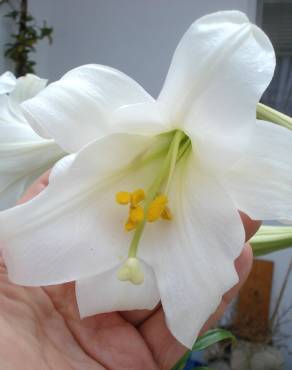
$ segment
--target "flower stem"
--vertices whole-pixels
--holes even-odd
[[[292,118],[276,110],[261,103],[257,103],[257,118],[260,119],[267,120],[271,122],[275,123],[288,129],[292,130]]]
[[[253,250],[254,256],[259,256],[274,252],[280,250],[288,248],[292,246],[292,227],[284,226],[261,226],[259,230],[255,235],[250,241]]]

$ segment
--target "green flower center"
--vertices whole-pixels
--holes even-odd
[[[125,231],[134,231],[134,234],[129,249],[128,258],[119,271],[118,276],[119,280],[127,280],[140,285],[143,281],[142,274],[137,256],[138,248],[145,226],[147,222],[153,222],[162,219],[170,221],[173,217],[172,213],[168,206],[169,191],[175,170],[177,164],[188,157],[192,147],[190,139],[185,133],[180,130],[165,134],[171,136],[166,146],[165,141],[154,150],[138,160],[137,166],[145,165],[159,158],[163,158],[161,167],[148,190],[137,189],[132,192],[125,191],[121,191],[116,194],[116,202],[122,205],[129,205],[129,211],[128,218],[125,224]]]

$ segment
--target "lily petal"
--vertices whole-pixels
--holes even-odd
[[[216,309],[219,304],[224,293],[237,283],[238,278],[234,265],[234,261],[241,251],[244,244],[244,230],[238,212],[222,187],[212,178],[206,177],[198,172],[194,166],[194,160],[190,159],[189,163],[179,169],[169,195],[171,209],[174,216],[170,223],[160,223],[147,228],[145,235],[145,249],[141,244],[141,251],[145,260],[153,267],[157,280],[168,326],[174,336],[184,345],[191,349],[201,328],[208,318]]]
[[[111,121],[111,114],[116,110],[124,106],[145,103],[153,104],[154,100],[139,84],[121,72],[112,68],[99,65],[86,65],[74,69],[65,74],[61,80],[51,84],[44,90],[34,98],[22,104],[25,115],[29,122],[39,135],[47,138],[52,137],[66,152],[73,153],[79,150],[85,145],[91,141],[113,132],[114,128]]]
[[[63,151],[51,140],[44,140],[36,134],[28,124],[24,117],[19,104],[24,100],[31,97],[36,94],[45,87],[46,81],[33,75],[27,75],[17,79],[10,73],[5,73],[14,84],[9,95],[2,95],[0,98],[0,194],[0,210],[8,208],[14,205],[27,187],[38,177],[64,155]],[[2,75],[0,79],[6,77]]]
[[[257,121],[250,144],[241,160],[236,164],[232,170],[225,174],[224,178],[224,182],[226,189],[232,197],[237,207],[254,219],[267,220],[271,220],[292,219],[292,137],[291,132],[287,129],[269,122],[261,121]]]
[[[44,172],[52,166],[60,158],[64,155],[63,151],[52,141],[44,140],[37,136],[28,125],[16,124],[0,125],[0,210],[13,206],[29,185]]]
[[[116,134],[93,142],[76,155],[74,162],[68,161],[67,171],[62,167],[55,175],[47,188],[30,202],[0,213],[0,233],[4,246],[4,258],[12,281],[25,285],[46,285],[81,279],[92,275],[96,275],[116,266],[127,253],[131,238],[130,234],[124,231],[123,225],[127,215],[127,209],[115,203],[115,194],[120,190],[127,189],[131,190],[140,186],[144,175],[147,186],[152,168],[142,174],[138,171],[132,173],[124,167],[133,162],[138,154],[142,154],[152,141],[151,138],[124,134]]]
[[[82,318],[85,317],[101,313],[125,310],[144,309],[154,309],[160,299],[159,293],[154,274],[152,268],[141,261],[140,263],[142,267],[144,276],[144,282],[139,285],[135,285],[127,281],[120,281],[117,277],[117,272],[120,266],[105,272],[99,275],[76,281],[76,294],[79,311]]]
[[[9,71],[7,71],[1,75],[0,78],[0,94],[5,94],[9,93],[15,88],[16,80],[15,76]]]
[[[165,83],[158,100],[169,112],[176,127],[181,127],[192,138],[193,146],[204,165],[214,169],[225,170],[228,164],[235,162],[248,142],[250,133],[253,126],[256,114],[256,105],[273,76],[275,64],[275,57],[273,48],[267,36],[256,26],[251,24],[243,13],[236,11],[223,11],[202,17],[191,26],[182,39],[175,52]]]
[[[46,87],[48,80],[40,78],[38,76],[31,74],[27,74],[27,75],[20,77],[16,80],[16,84],[14,89],[11,92],[10,97],[16,102],[20,104],[20,103],[33,97]]]
[[[41,91],[47,85],[47,80],[43,79],[31,74],[21,77],[17,79],[10,72],[6,72],[11,80],[15,81],[13,87],[9,90],[10,94],[6,95],[0,97],[0,125],[7,124],[11,124],[28,125],[28,124],[24,117],[19,104],[27,99],[31,98]],[[37,136],[32,130],[31,128],[32,136]],[[0,78],[0,90],[1,88],[1,80],[3,74]]]

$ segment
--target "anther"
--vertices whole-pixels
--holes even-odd
[[[171,212],[168,206],[165,206],[165,207],[161,215],[162,218],[166,220],[170,220],[169,221],[173,219],[172,213]]]
[[[143,220],[144,218],[144,209],[139,205],[135,206],[130,208],[130,214],[129,218],[135,223],[137,223]]]
[[[131,199],[131,193],[122,191],[121,191],[116,194],[116,201],[118,204],[125,205],[129,203],[130,203]]]
[[[125,227],[124,225],[126,231],[131,231],[135,229],[137,227],[138,223],[133,221],[129,218],[128,218],[127,222],[125,223]]]
[[[143,189],[138,189],[134,191],[131,195],[131,203],[134,207],[135,206],[139,203],[145,199],[145,193]]]
[[[161,217],[162,217],[163,211],[164,211],[166,207],[168,202],[168,198],[164,195],[159,195],[155,197],[155,198],[150,204],[148,210],[147,217],[147,221],[152,222],[156,221],[157,220]]]

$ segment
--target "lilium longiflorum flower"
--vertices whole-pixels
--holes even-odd
[[[256,106],[273,75],[275,63],[274,49],[266,35],[240,12],[230,11],[208,15],[195,22],[184,35],[176,50],[164,86],[156,101],[134,81],[119,71],[99,65],[87,65],[72,70],[57,82],[50,85],[34,98],[22,104],[26,117],[40,135],[50,135],[65,151],[78,152],[64,158],[53,168],[48,188],[30,202],[0,214],[0,234],[4,244],[4,256],[10,279],[16,283],[26,285],[44,285],[75,281],[79,309],[82,317],[115,310],[153,309],[161,299],[169,329],[179,341],[188,347],[192,346],[202,325],[219,304],[223,294],[239,280],[233,262],[242,250],[245,235],[238,209],[255,219],[292,219],[292,137],[290,131],[270,123],[256,120]]]
[[[22,102],[33,97],[46,86],[47,80],[43,79],[31,74],[16,79],[14,75],[10,72],[6,72],[0,76],[0,210],[4,209],[14,205],[26,188],[39,176],[53,165],[65,154],[61,148],[56,145],[53,140],[45,140],[36,134],[35,132],[27,122],[20,107]]]

